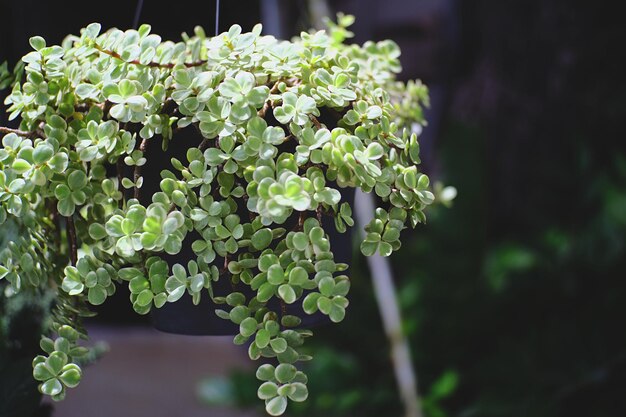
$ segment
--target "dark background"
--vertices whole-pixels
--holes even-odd
[[[626,112],[625,54],[626,24],[611,2],[548,0],[413,0],[332,0],[332,8],[357,15],[356,42],[392,38],[402,46],[403,79],[420,78],[431,87],[432,104],[422,141],[426,173],[458,188],[459,195],[452,209],[438,207],[429,212],[429,224],[406,234],[403,249],[392,258],[405,320],[405,329],[410,338],[426,414],[430,417],[449,416],[579,416],[616,417],[626,415],[626,235],[626,157],[623,132]],[[382,329],[363,261],[355,260],[353,301],[345,324],[322,330],[311,366],[311,399],[294,414],[313,416],[388,416],[401,414]],[[0,59],[13,63],[28,50],[28,37],[40,34],[53,44],[92,21],[122,28],[131,26],[136,2],[115,0],[104,3],[0,0]],[[201,23],[210,33],[214,22],[213,2],[180,0],[166,3],[146,0],[141,21],[151,23],[154,32],[172,40]],[[260,20],[261,8],[258,1],[222,1],[221,30],[237,22],[247,29]],[[296,33],[309,25],[305,1],[281,1],[281,16],[286,32]],[[255,393],[250,375],[235,375],[237,400],[246,404]],[[134,319],[123,295],[104,317],[124,324]]]

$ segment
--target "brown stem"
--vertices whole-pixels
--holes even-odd
[[[298,221],[295,227],[294,226],[294,231],[302,231],[303,229],[304,222],[306,218],[306,213],[303,211],[304,212],[300,212],[298,216]]]
[[[265,118],[267,110],[271,107],[270,100],[269,99],[268,101],[266,101],[261,109],[257,113],[259,117],[264,118]]]
[[[207,149],[210,142],[210,139],[208,138],[204,138],[198,147],[200,151],[203,151]]]
[[[198,134],[203,138],[201,142],[198,147],[199,151],[204,151],[209,146],[210,142],[210,138],[204,137],[199,127],[196,123],[192,123],[192,125],[195,129]]]
[[[319,121],[313,114],[309,115],[310,120],[311,120],[317,129],[321,129],[322,127],[320,122]]]
[[[74,222],[73,215],[69,215],[71,216],[66,217],[67,233],[69,248],[69,252],[71,264],[74,266],[77,264],[77,242],[75,226]]]
[[[14,129],[6,127],[0,126],[0,133],[4,134],[8,134],[13,133],[19,136],[26,138],[31,138],[37,135],[37,131],[23,131],[18,129]]]
[[[176,103],[173,99],[169,98],[165,101],[165,102],[162,108],[161,113],[166,114],[172,116],[175,112],[177,109]]]
[[[94,44],[94,48],[99,51],[114,58],[116,58],[128,63],[137,65],[141,65],[149,67],[166,68],[174,68],[176,64],[170,63],[163,64],[155,62],[151,62],[144,64],[138,60],[126,61],[115,51],[107,50],[96,44]],[[206,59],[205,60],[199,61],[188,63],[182,63],[186,67],[195,67],[200,66],[207,63]]]
[[[268,109],[271,107],[271,100],[268,99],[264,104],[262,108],[258,112],[258,116],[262,118],[264,118]],[[269,94],[275,94],[279,92],[278,86],[281,81],[280,79],[276,81],[272,88],[270,90]]]

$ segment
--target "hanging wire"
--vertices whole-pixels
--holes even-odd
[[[139,22],[139,21],[143,6],[143,0],[138,0],[135,12],[133,23],[133,29],[137,29]]]
[[[219,24],[220,6],[220,0],[216,0],[216,6],[215,29],[215,35],[216,37],[219,33]]]

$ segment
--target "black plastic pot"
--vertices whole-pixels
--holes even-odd
[[[151,313],[154,327],[165,332],[190,335],[232,335],[237,334],[239,330],[238,326],[227,320],[216,317],[215,310],[224,306],[214,304],[206,292],[197,306],[193,304],[190,296],[186,294],[180,299],[173,303],[167,303],[159,309],[153,308]],[[142,190],[142,204],[149,204],[148,197],[159,191],[160,170],[170,166],[170,158],[175,157],[182,161],[186,161],[186,154],[187,148],[183,146],[170,146],[167,152],[163,153],[160,148],[160,143],[151,143],[147,153],[147,163],[142,170],[145,180]],[[332,249],[335,255],[335,261],[350,264],[352,255],[352,234],[350,229],[343,234],[336,231],[333,220],[326,215],[322,220],[324,229],[328,232]],[[295,315],[302,318],[302,327],[313,327],[330,321],[326,316],[320,313],[309,315],[304,313],[300,301],[286,307],[286,315]],[[192,236],[188,236],[180,253],[174,256],[164,257],[171,264],[178,263],[186,265],[189,260],[197,258],[191,248]],[[214,296],[227,296],[233,289],[229,279],[221,279],[213,285]],[[354,198],[354,189],[341,189],[342,201],[348,202],[353,206]],[[182,137],[177,137],[177,143],[194,143],[200,140],[192,135]],[[236,290],[242,292],[249,298],[253,297],[254,293],[248,286],[241,284]],[[278,300],[273,299],[269,305],[274,311],[281,311]],[[248,216],[248,212],[239,212],[240,216],[244,218]],[[216,265],[222,265],[223,259],[215,259]]]

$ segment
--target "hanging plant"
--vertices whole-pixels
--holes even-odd
[[[427,90],[420,82],[397,83],[399,49],[391,40],[361,46],[344,44],[352,16],[340,16],[327,32],[303,33],[291,42],[261,35],[261,25],[244,34],[237,24],[219,36],[207,37],[200,27],[180,42],[164,41],[145,24],[137,30],[100,32],[100,24],[90,24],[77,36],[68,36],[60,46],[48,46],[42,37],[30,38],[34,50],[23,57],[24,76],[19,75],[7,100],[11,119],[20,118],[19,129],[1,128],[0,171],[0,224],[10,215],[28,231],[0,254],[0,278],[10,282],[10,292],[32,291],[42,287],[55,289],[58,298],[52,328],[40,343],[45,354],[34,358],[34,377],[41,382],[40,391],[58,401],[81,380],[81,360],[89,351],[78,342],[88,337],[81,320],[93,314],[88,306],[103,304],[119,285],[129,285],[133,308],[141,315],[190,295],[196,304],[205,296],[222,305],[215,314],[239,326],[235,344],[248,344],[250,359],[276,358],[259,366],[257,376],[262,382],[257,393],[270,415],[282,415],[289,400],[300,402],[307,398],[306,376],[295,364],[310,359],[300,348],[312,332],[301,326],[302,317],[286,313],[288,305],[300,305],[305,314],[322,314],[339,323],[345,316],[350,284],[346,263],[335,262],[329,229],[342,233],[354,225],[351,208],[338,190],[361,188],[365,193],[375,192],[381,202],[360,246],[363,255],[389,255],[400,247],[400,232],[407,224],[414,227],[425,219],[423,209],[434,201],[427,176],[418,172],[419,148],[415,127],[423,123],[421,105],[427,102]],[[169,147],[184,147],[187,158],[175,159],[154,178],[143,178],[142,169],[155,145],[167,153]],[[189,243],[196,256],[185,264],[170,261]],[[228,294],[213,294],[214,285],[227,280],[233,287]],[[160,191],[142,196],[143,184],[157,180]],[[194,131],[198,141],[176,141],[181,130]],[[334,227],[325,226],[323,219],[331,219]]]

